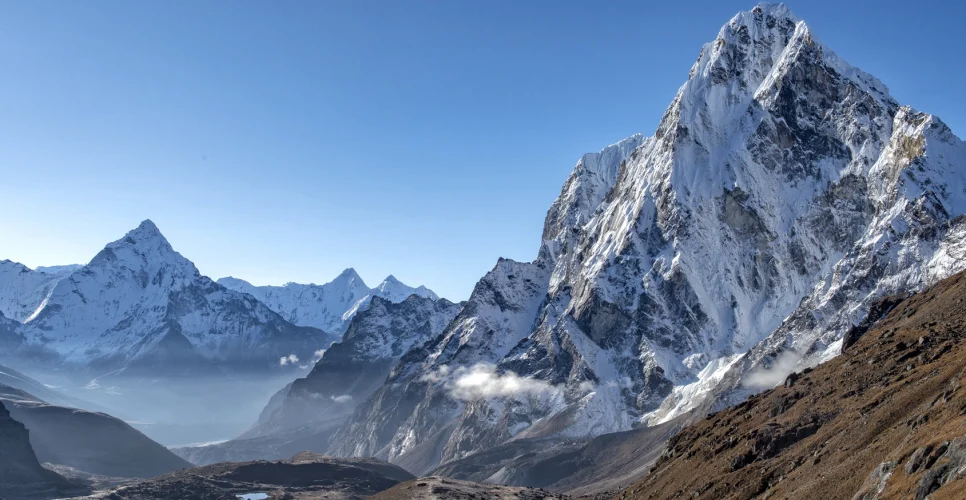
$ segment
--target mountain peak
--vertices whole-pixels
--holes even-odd
[[[785,3],[774,3],[762,2],[749,11],[742,11],[732,17],[719,33],[719,39],[728,39],[727,32],[738,33],[743,32],[751,36],[751,39],[757,39],[760,33],[770,30],[778,29],[783,31],[794,30],[799,23],[804,24],[791,10]]]
[[[249,287],[253,286],[248,281],[238,278],[231,276],[219,278],[216,282],[224,286],[234,289],[238,289],[238,287]]]
[[[777,18],[789,19],[795,22],[799,22],[799,19],[786,4],[780,2],[776,3],[768,2],[759,2],[750,12],[738,14],[750,14],[756,16],[771,16]]]
[[[159,230],[155,223],[149,219],[144,219],[139,225],[136,229],[144,231],[157,233],[160,234]]]
[[[156,225],[149,219],[145,219],[134,229],[128,232],[125,236],[125,240],[130,239],[136,241],[143,241],[160,239],[167,242],[165,238]]]
[[[342,271],[332,282],[343,281],[357,281],[361,283],[365,283],[361,277],[354,268],[350,267]]]
[[[799,26],[804,25],[784,4],[760,4],[750,11],[740,12],[723,25],[714,41],[704,45],[698,59],[690,72],[689,79],[709,83],[714,86],[728,84],[729,93],[742,93],[753,92],[764,79],[782,55]]]
[[[372,291],[374,295],[389,299],[391,301],[400,302],[410,295],[414,294],[437,301],[439,297],[429,289],[424,286],[412,287],[398,280],[394,275],[390,274],[375,288]]]
[[[88,266],[94,265],[99,266],[112,262],[120,258],[125,259],[132,268],[137,268],[149,263],[153,265],[174,264],[185,269],[188,274],[193,274],[198,271],[191,262],[176,252],[154,223],[148,219],[144,221],[120,239],[110,243],[92,259]]]
[[[730,94],[732,99],[738,102],[755,93],[799,63],[808,62],[829,67],[878,99],[884,101],[891,101],[887,87],[874,77],[848,64],[817,39],[807,25],[794,14],[789,7],[781,3],[760,3],[750,11],[740,12],[730,19],[720,30],[715,40],[703,46],[702,50],[689,75],[689,82],[684,85],[699,91],[707,87],[724,86],[719,92]]]
[[[19,262],[13,261],[8,259],[0,260],[0,266],[11,267],[9,268],[15,269],[19,272],[29,272],[30,268],[23,264]]]

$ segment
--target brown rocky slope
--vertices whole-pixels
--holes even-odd
[[[811,370],[789,376],[783,385],[710,416],[674,436],[650,475],[617,496],[621,498],[799,498],[803,499],[874,498],[966,498],[966,398],[966,273],[960,273],[900,302],[874,325],[857,327],[843,354]]]

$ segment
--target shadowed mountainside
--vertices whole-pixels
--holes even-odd
[[[273,498],[302,499],[319,498],[349,500],[361,499],[413,478],[411,474],[396,466],[374,459],[338,459],[302,452],[287,460],[276,461],[226,462],[173,473],[118,488],[112,491],[109,496],[112,500],[157,500],[177,498],[202,498],[208,500],[236,500],[237,496],[248,493],[263,493]]]
[[[24,425],[12,418],[4,403],[0,401],[0,497],[8,500],[38,498],[49,498],[83,494],[89,490],[82,484],[73,482],[41,466],[30,444],[28,432]]]
[[[674,421],[650,427],[602,435],[588,440],[520,439],[446,464],[434,470],[430,475],[483,483],[487,482],[547,489],[577,495],[597,494],[627,486],[644,476],[664,449],[664,443],[686,423],[687,415]]]
[[[0,384],[0,400],[5,404],[13,418],[22,423],[30,432],[30,442],[39,461],[65,466],[91,474],[126,478],[149,477],[194,466],[150,439],[126,423],[110,415],[48,404],[26,392]]]

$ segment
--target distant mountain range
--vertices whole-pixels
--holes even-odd
[[[440,299],[435,293],[423,286],[414,288],[404,284],[391,275],[376,287],[370,289],[353,268],[345,269],[334,281],[322,285],[290,283],[280,286],[255,286],[243,280],[231,277],[221,278],[217,282],[232,290],[250,294],[293,324],[312,327],[339,334],[343,333],[348,326],[348,322],[361,310],[365,309],[374,296],[394,302],[401,302],[413,294],[433,300]]]
[[[365,308],[375,296],[398,302],[413,293],[436,299],[436,295],[424,287],[410,288],[391,276],[377,288],[369,289],[351,268],[330,284],[318,286],[290,284],[283,287],[254,287],[238,279],[224,278],[221,284],[201,275],[193,263],[174,250],[156,226],[149,219],[117,241],[110,243],[86,265],[30,269],[16,262],[0,261],[0,341],[5,347],[2,357],[14,363],[37,363],[105,372],[118,370],[151,375],[198,373],[202,372],[276,370],[286,364],[307,363],[319,352],[341,337],[343,322]],[[330,326],[330,331],[315,327],[316,323]]]

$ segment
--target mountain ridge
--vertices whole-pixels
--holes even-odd
[[[406,285],[390,275],[375,287],[369,288],[353,268],[347,268],[330,282],[320,285],[289,282],[281,286],[264,285],[257,286],[239,278],[229,277],[217,279],[218,283],[237,291],[248,293],[294,324],[301,326],[309,326],[340,334],[344,332],[352,318],[360,311],[365,309],[374,296],[387,299],[393,302],[400,302],[412,294],[438,301],[439,296],[424,286],[412,287]]]

